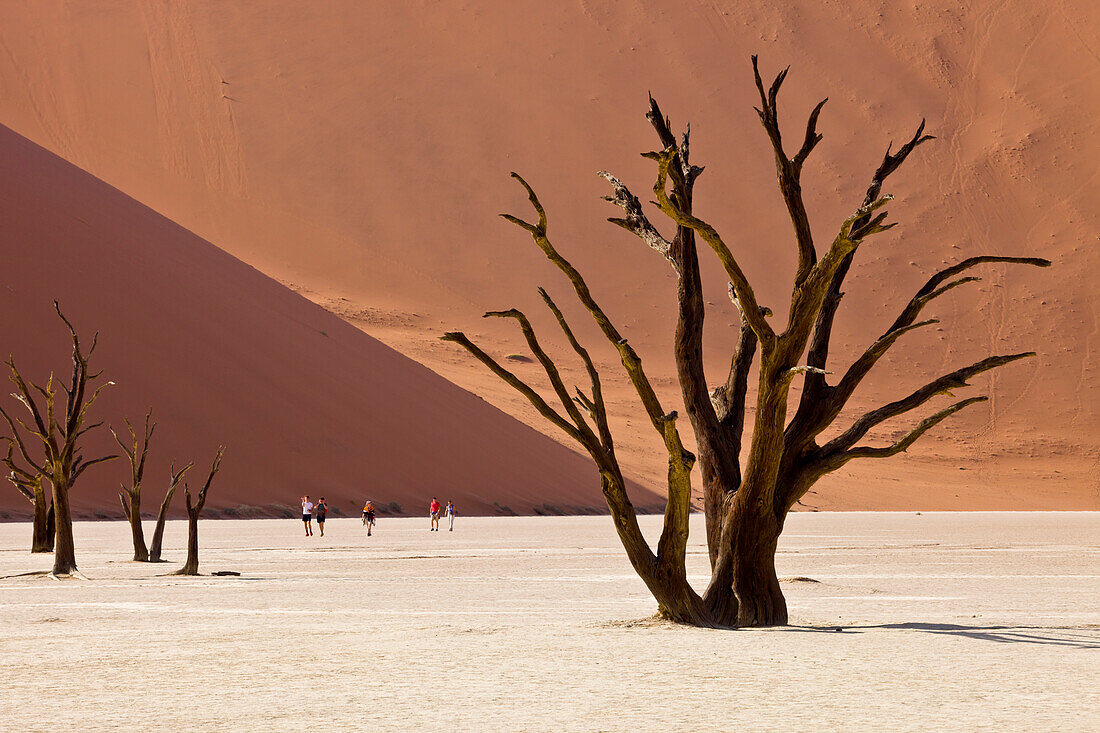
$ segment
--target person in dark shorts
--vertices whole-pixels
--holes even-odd
[[[324,525],[328,508],[327,503],[324,497],[320,497],[314,508],[315,518],[320,532],[320,536],[324,537]]]
[[[314,506],[307,494],[301,498],[302,516],[302,520],[304,524],[305,532],[305,536],[313,536],[311,521],[312,519],[312,511]]]
[[[441,505],[436,497],[433,498],[430,504],[430,518],[431,522],[430,531],[439,531],[439,524]]]
[[[368,536],[371,536],[373,527],[375,523],[375,508],[372,501],[368,499],[365,504],[363,510],[363,525],[368,528]]]

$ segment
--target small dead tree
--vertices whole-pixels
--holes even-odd
[[[171,476],[170,484],[160,507],[151,542],[149,548],[149,562],[161,562],[162,544],[163,535],[168,511],[175,493],[185,474],[194,464],[190,461],[182,470],[176,471],[173,464],[170,470]]]
[[[89,384],[100,377],[101,373],[89,373],[88,362],[97,345],[98,331],[93,337],[88,353],[84,354],[76,330],[61,311],[58,302],[54,301],[55,310],[71,334],[73,369],[68,386],[56,381],[51,373],[45,386],[26,383],[11,356],[7,361],[11,381],[18,387],[13,396],[23,404],[30,416],[29,424],[18,418],[14,418],[0,405],[0,412],[12,430],[9,442],[18,449],[23,460],[35,472],[48,478],[52,485],[52,503],[55,513],[55,532],[53,577],[77,573],[69,497],[69,493],[78,478],[91,466],[114,459],[116,454],[87,460],[83,457],[79,444],[83,436],[104,423],[85,424],[88,414],[104,388],[114,383],[107,381],[89,393]],[[41,461],[34,459],[22,436],[20,428],[41,445],[43,456]],[[58,387],[65,393],[64,411],[60,412],[57,397]],[[42,398],[42,406],[37,402],[35,392]]]
[[[761,106],[756,108],[774,153],[780,192],[791,220],[798,257],[787,322],[783,330],[774,329],[735,256],[716,229],[693,213],[693,187],[703,168],[689,163],[689,132],[677,139],[653,98],[647,116],[660,140],[661,150],[643,154],[656,163],[655,206],[676,228],[669,240],[650,221],[636,196],[613,174],[600,173],[613,187],[607,199],[625,213],[609,221],[631,232],[669,261],[677,277],[676,365],[682,398],[697,442],[712,579],[701,595],[688,584],[685,563],[694,456],[683,447],[677,427],[677,412],[664,410],[635,352],[595,300],[580,273],[558,251],[548,237],[547,215],[534,190],[516,173],[511,174],[524,186],[537,217],[533,223],[505,213],[505,219],[527,231],[551,262],[567,276],[577,296],[619,355],[623,366],[669,456],[668,493],[663,529],[655,554],[641,534],[615,454],[598,373],[553,300],[540,288],[541,295],[588,372],[591,391],[570,393],[523,313],[516,310],[489,312],[485,316],[514,318],[561,402],[564,414],[458,331],[445,334],[442,339],[458,343],[531,402],[541,415],[585,448],[597,465],[607,503],[630,562],[656,599],[660,615],[682,623],[712,627],[786,625],[787,609],[774,567],[775,550],[787,514],[819,478],[855,459],[896,456],[939,422],[986,397],[962,399],[922,420],[900,439],[884,448],[858,445],[872,428],[923,406],[931,399],[962,387],[976,375],[1029,356],[1032,352],[993,356],[939,377],[908,395],[864,415],[823,445],[817,437],[835,422],[857,386],[888,349],[904,334],[938,322],[916,319],[928,303],[953,288],[980,278],[961,274],[979,264],[992,262],[1050,266],[1046,259],[990,255],[968,258],[933,275],[905,306],[895,322],[830,384],[825,378],[832,328],[846,275],[862,242],[895,226],[885,222],[890,196],[881,194],[882,185],[916,147],[932,139],[923,127],[895,153],[889,147],[859,207],[844,222],[819,260],[801,190],[802,166],[821,139],[816,125],[825,100],[812,109],[799,150],[789,157],[780,136],[776,100],[786,69],[765,89],[754,55],[752,64]],[[729,280],[729,294],[743,319],[727,378],[712,391],[704,374],[702,352],[704,308],[696,236],[715,253]],[[754,423],[744,471],[740,460],[750,368],[758,351],[760,359]],[[788,395],[793,381],[801,375],[805,384],[794,415],[788,420]]]
[[[153,547],[155,553],[146,547],[141,520],[141,497],[144,472],[150,440],[155,431],[156,423],[151,420],[151,408],[146,415],[144,432],[140,439],[129,419],[125,420],[130,439],[128,444],[123,442],[112,427],[111,434],[128,459],[131,470],[131,483],[129,487],[122,485],[119,494],[120,502],[131,529],[134,552],[133,560],[141,562],[159,562],[161,542],[167,511],[175,491],[183,476],[194,463],[190,463],[177,473],[172,466],[170,485],[161,506],[153,536]]]
[[[151,421],[151,408],[146,414],[144,434],[140,441],[131,421],[124,419],[130,436],[130,445],[124,444],[112,426],[110,431],[115,441],[128,459],[131,470],[131,484],[129,488],[123,484],[119,493],[120,502],[126,517],[130,525],[134,550],[133,561],[148,562],[149,552],[145,542],[141,520],[141,488],[150,439],[155,431],[156,423]]]
[[[32,503],[33,519],[31,553],[47,553],[53,551],[54,543],[55,523],[53,506],[49,501],[43,485],[43,474],[25,470],[16,461],[13,454],[15,441],[7,437],[3,437],[8,443],[8,451],[3,461],[10,471],[8,478],[20,493]]]
[[[224,447],[219,447],[206,480],[193,501],[188,485],[184,482],[186,506],[188,515],[188,541],[187,558],[183,567],[174,574],[179,575],[198,575],[198,520],[205,503],[208,491],[216,474],[220,467],[220,463],[224,453]]]

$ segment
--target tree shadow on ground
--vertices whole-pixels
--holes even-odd
[[[1083,649],[1100,649],[1100,627],[1086,626],[975,626],[945,623],[905,622],[906,623],[863,625],[798,626],[786,627],[790,630],[813,632],[859,632],[872,629],[888,629],[917,631],[942,635],[964,637],[1000,643],[1022,643],[1061,646]]]

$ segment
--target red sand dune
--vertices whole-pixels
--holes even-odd
[[[642,195],[652,183],[652,165],[637,155],[655,144],[642,115],[650,89],[677,126],[692,121],[694,159],[708,167],[697,188],[696,211],[726,234],[764,302],[783,314],[794,253],[764,136],[756,119],[748,54],[758,52],[767,71],[791,64],[780,107],[788,139],[800,135],[809,108],[829,96],[819,128],[826,137],[807,164],[803,182],[819,245],[855,206],[888,142],[907,138],[923,116],[939,140],[923,147],[889,183],[897,229],[865,247],[848,282],[833,354],[837,370],[880,333],[930,272],[977,253],[1039,255],[1055,261],[1049,270],[986,266],[983,282],[955,290],[930,309],[944,330],[912,334],[874,374],[845,418],[906,392],[934,375],[992,354],[1034,349],[1040,356],[973,382],[994,399],[945,423],[903,457],[852,466],[822,482],[806,504],[834,508],[1100,508],[1100,385],[1095,364],[1099,149],[1100,41],[1096,12],[1081,0],[890,3],[620,2],[537,3],[495,0],[472,4],[327,2],[326,3],[6,2],[0,10],[0,121],[415,359],[540,429],[547,429],[524,402],[435,335],[459,326],[502,354],[522,350],[515,331],[477,319],[483,309],[517,306],[529,311],[540,329],[552,328],[533,290],[541,282],[566,302],[563,282],[520,231],[494,218],[499,210],[526,212],[526,201],[506,172],[518,169],[541,191],[560,249],[586,272],[598,297],[644,357],[669,406],[679,401],[670,360],[674,294],[668,265],[629,235],[601,221],[611,213],[597,169],[611,169]],[[660,489],[665,462],[608,350],[601,350],[624,465],[644,484]],[[709,375],[716,382],[726,367],[734,317],[717,264],[707,259]],[[210,354],[228,360],[233,346],[205,342]],[[898,435],[904,422],[876,437]],[[517,367],[536,380],[537,367]]]
[[[432,495],[454,499],[461,512],[487,514],[499,511],[493,502],[527,514],[546,502],[574,511],[603,507],[598,476],[588,461],[488,405],[137,202],[6,129],[0,127],[0,215],[5,277],[0,302],[6,317],[0,327],[0,345],[13,352],[24,376],[43,383],[51,369],[68,376],[68,334],[52,309],[51,298],[56,296],[87,342],[96,328],[102,332],[93,365],[116,385],[105,389],[95,412],[123,431],[122,416],[140,419],[150,404],[159,423],[147,467],[145,509],[155,512],[167,483],[169,462],[197,461],[190,482],[200,483],[219,442],[228,451],[208,502],[212,509],[252,507],[246,513],[269,514],[305,493],[325,495],[333,508],[356,515],[365,496],[384,508],[396,501],[406,513],[424,511]],[[89,469],[73,494],[73,508],[79,516],[119,515],[117,486],[129,469],[119,462]],[[0,492],[0,511],[26,513],[30,505],[6,484]],[[116,449],[104,430],[85,454]],[[640,490],[640,504],[659,504],[659,498]],[[23,409],[5,394],[5,407]]]

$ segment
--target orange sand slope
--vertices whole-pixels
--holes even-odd
[[[115,382],[96,405],[99,416],[121,428],[121,416],[140,418],[151,404],[160,423],[148,464],[146,510],[155,511],[164,491],[169,461],[197,460],[191,483],[200,482],[218,443],[227,444],[227,454],[209,501],[213,509],[252,506],[252,514],[278,510],[271,505],[294,505],[300,493],[325,494],[333,507],[354,515],[367,495],[384,508],[396,501],[405,512],[420,512],[433,495],[453,499],[464,513],[495,513],[494,501],[524,513],[545,502],[574,510],[603,506],[598,477],[587,461],[408,359],[142,205],[6,129],[0,127],[0,216],[5,267],[0,344],[14,353],[25,376],[44,381],[50,367],[67,374],[66,333],[49,303],[55,295],[85,337],[102,330],[94,365]],[[90,469],[74,494],[73,505],[79,515],[119,514],[115,486],[126,474],[126,465]],[[9,486],[0,491],[0,511],[25,513],[30,506]],[[105,432],[89,451],[114,448]],[[656,503],[657,498],[642,491],[641,503]],[[22,409],[5,395],[6,406]]]
[[[974,380],[973,393],[993,397],[941,426],[901,458],[856,464],[825,480],[806,504],[826,508],[1100,508],[1100,388],[1096,360],[1100,147],[1100,31],[1093,5],[1082,0],[891,3],[746,2],[554,3],[513,0],[465,4],[272,1],[263,3],[5,2],[0,10],[0,122],[97,176],[448,378],[540,429],[548,429],[526,404],[453,347],[434,340],[440,331],[461,326],[500,356],[522,349],[511,324],[479,321],[483,309],[523,307],[548,338],[553,331],[533,289],[539,283],[572,307],[562,281],[520,231],[494,217],[500,211],[527,212],[527,203],[506,172],[520,170],[542,194],[559,248],[587,274],[597,297],[641,353],[669,410],[679,401],[670,357],[675,295],[670,267],[630,235],[601,221],[619,212],[598,198],[608,191],[596,170],[616,172],[642,198],[652,184],[652,164],[637,155],[656,143],[642,116],[650,89],[678,128],[691,121],[693,159],[707,168],[696,189],[696,212],[723,231],[764,302],[783,317],[794,256],[790,227],[774,184],[774,163],[756,116],[748,54],[758,52],[768,73],[792,64],[779,109],[788,140],[798,140],[812,104],[829,97],[818,128],[826,136],[806,164],[803,183],[819,249],[856,205],[889,141],[907,139],[923,116],[939,140],[921,148],[887,186],[897,227],[860,251],[836,326],[832,369],[838,371],[886,328],[911,294],[943,264],[981,253],[1045,256],[1055,263],[1047,271],[990,265],[976,272],[985,280],[956,289],[927,309],[943,325],[908,335],[876,369],[838,426],[942,373],[995,353],[1037,350],[1040,357]],[[621,457],[632,476],[660,488],[666,461],[609,349],[599,349]],[[717,263],[705,256],[705,286],[714,307],[708,320],[707,368],[713,384],[724,376],[736,319]],[[577,308],[569,309],[593,348],[600,339]],[[873,438],[894,438],[911,422],[899,421]],[[583,384],[582,372],[568,359],[566,377]],[[538,366],[520,364],[520,373],[537,380]]]

